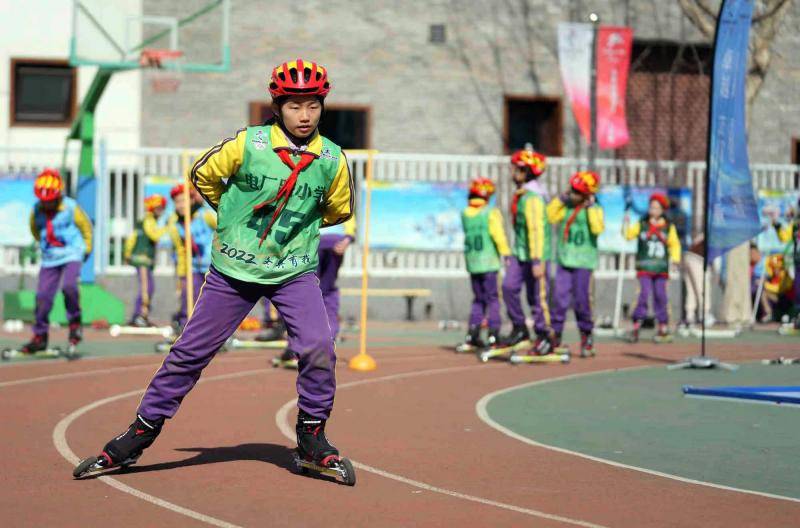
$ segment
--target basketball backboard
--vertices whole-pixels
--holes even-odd
[[[74,66],[97,66],[112,69],[132,69],[141,67],[141,55],[144,50],[151,49],[180,52],[180,59],[165,61],[159,66],[164,69],[191,72],[217,72],[228,71],[230,66],[229,25],[230,0],[182,0],[178,2],[169,2],[157,0],[73,0],[72,35],[70,46],[70,63]]]

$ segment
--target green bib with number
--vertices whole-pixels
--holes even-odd
[[[259,247],[260,238],[270,221],[278,201],[254,213],[254,207],[276,196],[279,189],[291,174],[291,170],[272,149],[270,141],[270,125],[248,127],[243,161],[239,171],[228,179],[227,186],[221,197],[218,210],[218,225],[212,245],[212,265],[224,274],[243,281],[266,284],[281,284],[301,274],[316,270],[318,263],[319,232],[322,221],[322,204],[337,173],[342,149],[323,136],[322,157],[316,159],[300,173],[291,196],[264,241]],[[295,163],[300,162],[300,156],[291,156]]]
[[[151,240],[145,233],[143,226],[144,222],[141,220],[135,223],[134,233],[136,234],[135,243],[131,253],[130,260],[131,265],[138,267],[145,267],[153,269],[154,267],[156,248],[156,243]]]
[[[648,235],[650,228],[650,224],[648,219],[644,219],[640,221],[640,233],[637,241],[636,270],[654,273],[668,273],[669,269],[669,258],[666,241],[669,233],[670,225],[668,221],[659,229],[660,235],[655,233]]]
[[[527,221],[525,215],[525,211],[529,200],[538,198],[544,202],[542,198],[538,193],[532,191],[528,191],[520,197],[517,203],[517,212],[514,221],[514,227],[515,237],[513,254],[519,261],[526,262],[531,261],[530,250],[530,241],[528,235]],[[542,207],[542,213],[541,218],[534,219],[535,222],[542,222],[544,227],[543,256],[542,260],[549,261],[551,258],[551,227],[547,221],[544,207]]]
[[[472,208],[466,208],[462,214],[462,224],[464,231],[464,248],[467,271],[471,274],[479,274],[500,271],[500,256],[489,231],[489,214],[493,208],[487,205],[474,215],[468,215],[467,211]]]
[[[564,231],[567,221],[573,215],[574,207],[567,206],[565,218],[558,228],[557,260],[559,265],[570,268],[597,269],[598,263],[597,236],[591,233],[586,208],[581,208],[571,225],[566,237],[564,235]]]

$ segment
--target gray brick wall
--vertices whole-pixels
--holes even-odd
[[[703,40],[683,16],[676,1],[644,0],[611,0],[556,2],[549,0],[527,0],[530,10],[525,17],[520,7],[525,2],[420,0],[307,0],[303,2],[268,2],[264,0],[232,1],[232,71],[227,74],[186,74],[181,88],[176,94],[153,94],[148,82],[143,82],[142,146],[204,146],[213,144],[247,122],[249,101],[266,100],[266,79],[272,65],[299,56],[317,61],[329,67],[334,87],[329,103],[370,105],[372,109],[371,145],[383,151],[470,154],[502,152],[503,94],[563,97],[556,55],[556,29],[559,21],[583,19],[591,9],[598,10],[604,23],[633,25],[637,38],[694,41]],[[776,41],[773,67],[751,114],[751,156],[754,161],[782,163],[790,162],[790,137],[800,136],[800,102],[795,89],[800,78],[800,32],[800,6],[796,2]],[[575,122],[564,100],[564,156],[582,155],[585,149],[577,137]],[[446,23],[447,44],[428,44],[429,24]],[[199,31],[185,44],[202,50],[205,42]],[[144,12],[152,12],[164,3],[154,0],[144,0]]]

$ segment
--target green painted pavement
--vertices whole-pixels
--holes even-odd
[[[689,370],[671,371],[658,367],[595,374],[516,389],[496,396],[486,406],[491,419],[521,435],[541,443],[625,464],[727,486],[800,498],[800,407],[689,398],[682,396],[681,387],[686,384],[699,386],[768,385],[800,385],[800,366],[771,366],[747,364],[735,372],[708,370]]]

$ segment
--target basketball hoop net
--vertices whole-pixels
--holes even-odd
[[[182,79],[182,73],[179,62],[183,57],[183,52],[178,50],[166,49],[147,48],[141,51],[139,61],[140,66],[148,70],[146,74],[150,82],[150,85],[153,93],[173,93],[177,91],[180,86]],[[174,62],[178,64],[172,69],[164,69],[164,64],[168,62]]]

